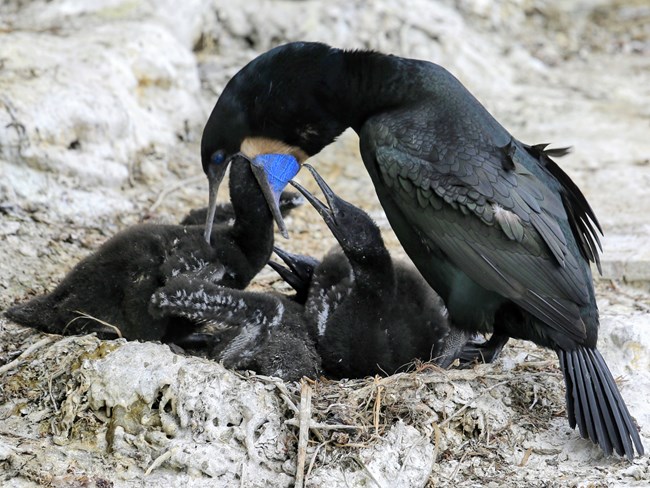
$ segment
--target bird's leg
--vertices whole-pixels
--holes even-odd
[[[463,348],[459,356],[461,364],[467,365],[474,362],[485,363],[491,363],[498,358],[503,348],[509,339],[509,336],[497,333],[493,333],[489,340],[485,341],[481,341],[477,336],[467,342]]]
[[[443,349],[436,358],[433,358],[438,366],[444,369],[449,368],[456,359],[460,357],[468,343],[477,336],[465,330],[459,328],[452,325],[448,334],[444,341],[444,345]]]

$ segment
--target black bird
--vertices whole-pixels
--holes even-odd
[[[255,162],[257,169],[243,159],[234,164],[231,171],[230,192],[235,218],[233,225],[223,224],[214,228],[211,234],[212,245],[203,239],[203,226],[161,225],[146,224],[134,226],[119,233],[102,245],[100,249],[76,265],[52,292],[11,308],[5,312],[9,318],[19,323],[49,332],[70,334],[97,332],[103,337],[114,337],[118,328],[122,337],[133,340],[160,340],[174,342],[192,332],[193,328],[188,321],[163,319],[154,320],[148,312],[149,301],[155,290],[171,278],[180,275],[187,275],[213,283],[243,289],[267,262],[273,249],[273,221],[269,205],[275,205],[283,186],[277,181],[271,183],[267,182],[266,171],[272,171],[273,158],[260,158]],[[274,186],[273,191],[260,191],[270,185]],[[297,172],[298,167],[294,160],[293,170]]]
[[[298,193],[287,191],[283,191],[279,198],[279,207],[280,213],[283,218],[287,216],[291,211],[304,203],[304,199]],[[217,204],[215,215],[213,219],[213,224],[217,225],[226,224],[232,225],[235,220],[235,215],[234,208],[230,202]],[[206,221],[208,213],[208,207],[191,210],[180,222],[181,225],[204,225]]]
[[[312,279],[315,268],[322,264],[318,260],[310,256],[294,254],[288,252],[276,246],[273,252],[284,261],[288,268],[273,261],[269,261],[268,265],[278,273],[284,281],[290,285],[295,290],[295,294],[291,299],[296,302],[305,305],[312,282]]]
[[[379,228],[365,212],[338,197],[311,166],[307,165],[325,196],[326,206],[298,183],[291,181],[319,213],[339,243],[313,270],[305,307],[305,321],[321,355],[323,370],[331,376],[353,378],[382,373],[393,373],[415,359],[432,360],[446,368],[457,356],[466,341],[465,332],[450,327],[446,317],[446,310],[441,300],[413,266],[392,259],[384,244]],[[297,256],[282,252],[281,257],[300,277],[298,281],[305,282],[314,263]],[[300,292],[304,285],[295,286],[288,280]]]
[[[599,223],[580,190],[550,157],[544,145],[530,146],[515,139],[454,76],[436,64],[366,51],[343,51],[319,43],[298,43],[277,47],[253,60],[230,80],[210,115],[202,136],[202,162],[215,200],[219,179],[209,162],[216,154],[227,161],[238,153],[251,158],[267,153],[293,154],[301,163],[330,143],[349,126],[359,134],[362,157],[384,210],[400,242],[426,280],[444,300],[454,324],[470,332],[494,332],[486,351],[493,358],[509,337],[527,339],[557,352],[565,380],[568,421],[572,427],[578,425],[581,436],[598,443],[605,453],[616,452],[629,458],[644,451],[638,432],[597,346],[599,320],[589,261],[598,263]]]
[[[292,182],[322,216],[339,243],[321,262],[307,256],[295,255],[275,247],[275,252],[290,268],[268,262],[296,291],[294,298],[274,293],[262,293],[230,289],[183,276],[174,279],[154,294],[151,309],[154,316],[181,316],[197,326],[205,324],[218,331],[207,341],[212,343],[209,356],[230,368],[250,369],[262,374],[279,376],[286,380],[296,380],[303,376],[315,376],[322,369],[328,376],[353,378],[394,371],[416,359],[433,360],[445,368],[457,357],[466,340],[465,332],[449,327],[442,301],[413,267],[401,262],[394,262],[384,244],[379,229],[366,213],[336,196],[312,167],[307,165],[316,179],[328,202],[327,207],[299,184]]]
[[[281,294],[256,292],[217,286],[203,280],[181,276],[171,280],[153,295],[150,308],[152,315],[159,317],[179,317],[189,321],[198,328],[202,326],[212,329],[212,333],[198,333],[199,341],[207,343],[207,354],[209,358],[220,361],[228,368],[252,370],[260,374],[280,377],[287,381],[295,381],[304,376],[315,377],[320,374],[320,358],[304,324],[304,305]],[[191,343],[194,336],[188,336]]]

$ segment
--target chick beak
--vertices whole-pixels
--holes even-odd
[[[304,166],[308,169],[316,181],[324,196],[328,205],[334,221],[336,221],[336,217],[339,212],[340,204],[337,203],[340,202],[340,199],[334,192],[331,188],[311,165],[305,164]]]
[[[333,230],[336,226],[336,212],[329,206],[322,202],[308,190],[297,182],[291,180],[290,184],[296,188],[318,212],[328,226]],[[304,164],[314,176],[320,178],[310,165]],[[320,185],[322,181],[317,179],[317,183]],[[328,194],[324,192],[326,199],[328,198]],[[325,187],[331,191],[330,187]]]
[[[225,175],[228,165],[227,163],[223,163],[219,164],[210,164],[207,174],[209,187],[209,195],[208,210],[204,233],[204,240],[210,245],[210,241],[214,218],[215,217],[218,191],[220,185]]]
[[[251,169],[260,187],[269,208],[281,234],[285,239],[289,238],[288,232],[280,211],[279,205],[279,201],[282,189],[277,189],[270,183],[267,172],[263,165],[256,157],[251,162]]]

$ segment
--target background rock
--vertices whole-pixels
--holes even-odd
[[[177,222],[188,209],[206,205],[206,184],[200,168],[198,145],[203,124],[227,80],[257,54],[288,40],[319,40],[345,48],[368,48],[435,61],[452,71],[514,135],[528,143],[550,142],[575,149],[559,163],[577,182],[593,206],[605,230],[603,262],[604,278],[596,284],[602,319],[600,346],[649,447],[650,339],[650,232],[648,188],[650,184],[650,11],[645,0],[585,1],[511,0],[367,1],[215,1],[75,0],[34,1],[6,0],[0,4],[0,255],[0,309],[52,288],[75,263],[120,229],[139,221]],[[207,361],[173,355],[165,345],[100,342],[93,338],[51,338],[0,319],[0,366],[0,434],[0,476],[3,486],[130,486],[134,484],[210,486],[291,486],[295,470],[297,429],[284,423],[295,415],[285,398],[297,403],[297,386],[235,374]],[[360,426],[364,429],[326,433],[308,448],[308,461],[314,460],[307,486],[424,486],[645,486],[650,473],[647,456],[629,463],[603,455],[569,428],[565,419],[563,385],[553,354],[515,340],[499,363],[470,371],[430,372],[425,366],[416,373],[377,380],[314,384],[314,419]],[[404,256],[381,211],[358,154],[356,134],[348,132],[313,160],[338,193],[372,212],[394,253]],[[291,250],[321,256],[334,241],[311,208],[302,208],[288,219],[293,238],[282,245]],[[264,270],[254,286],[283,289],[271,271]],[[20,359],[21,351],[38,344],[34,353]],[[313,190],[313,183],[302,175],[300,181]]]

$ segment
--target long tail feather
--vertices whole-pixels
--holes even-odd
[[[589,384],[584,382],[589,379],[585,377],[580,365],[580,355],[573,355],[573,364],[575,372],[575,379],[577,380],[578,392],[580,396],[580,404],[582,408],[584,425],[587,431],[587,437],[598,443],[599,440],[595,433],[594,424],[596,423],[592,417],[592,415],[598,415],[597,411],[599,406],[589,402],[587,396],[587,389],[591,389]],[[580,434],[584,437],[584,432]]]
[[[571,351],[559,349],[557,351],[565,380],[568,420],[573,429],[577,424],[581,437],[590,439],[609,455],[614,451],[632,460],[636,451],[639,455],[643,455],[644,449],[637,429],[622,398],[609,369],[598,350],[581,346]]]

